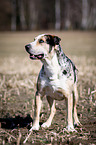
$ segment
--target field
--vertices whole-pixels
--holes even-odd
[[[23,144],[24,139],[25,139],[29,132],[28,131],[30,128],[34,113],[34,96],[36,89],[36,82],[38,74],[42,65],[40,61],[34,61],[30,60],[28,54],[25,52],[24,47],[29,42],[33,41],[34,37],[46,31],[36,31],[38,32],[32,31],[34,32],[1,32],[0,35],[0,144],[3,145]],[[37,144],[42,145],[40,144],[66,145],[64,144],[75,145],[96,145],[96,32],[84,32],[76,31],[78,32],[70,31],[59,31],[61,32],[56,31],[45,32],[47,33],[51,33],[57,35],[61,38],[61,46],[67,56],[75,63],[78,70],[78,85],[79,99],[77,107],[78,111],[78,115],[82,126],[78,128],[76,128],[77,132],[69,133],[64,131],[64,127],[66,127],[66,108],[65,101],[56,101],[56,109],[57,111],[51,126],[47,129],[42,129],[41,127],[39,131],[33,131],[31,135],[26,144],[26,145]],[[49,114],[49,107],[45,98],[44,99],[44,104],[42,107],[40,125],[48,118]]]

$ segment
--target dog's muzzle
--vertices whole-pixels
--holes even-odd
[[[30,58],[33,59],[41,59],[45,56],[44,55],[43,53],[36,54],[32,52],[31,53],[31,48],[30,44],[29,44],[25,46],[26,51],[30,54]]]

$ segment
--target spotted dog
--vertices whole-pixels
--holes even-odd
[[[40,111],[42,103],[42,99],[45,95],[46,97],[50,107],[50,115],[47,121],[41,125],[41,126],[45,128],[50,126],[53,118],[56,111],[55,106],[55,100],[61,100],[65,99],[66,100],[67,110],[67,125],[66,129],[69,131],[75,131],[74,127],[76,124],[76,126],[80,124],[77,114],[77,112],[76,105],[78,100],[77,81],[77,70],[74,64],[64,53],[60,45],[60,38],[56,36],[47,34],[43,34],[36,37],[33,42],[30,43],[25,46],[26,51],[30,54],[30,58],[33,60],[40,59],[43,64],[43,65],[39,74],[37,82],[37,89],[35,97],[35,108],[33,125],[30,131],[33,130],[39,130]]]

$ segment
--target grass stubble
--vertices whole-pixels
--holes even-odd
[[[0,144],[18,144],[16,145],[23,144],[24,140],[28,134],[29,127],[33,118],[34,114],[34,96],[36,89],[36,83],[37,77],[41,67],[41,63],[38,61],[33,61],[29,60],[28,55],[22,55],[22,53],[18,54],[18,49],[15,53],[11,53],[11,50],[7,52],[8,56],[1,51],[3,56],[0,57],[0,121]],[[80,121],[82,125],[80,128],[76,128],[77,132],[70,133],[64,132],[64,128],[66,125],[66,107],[64,101],[56,101],[56,109],[57,111],[51,126],[47,129],[42,129],[41,127],[39,131],[33,131],[28,140],[26,144],[57,144],[68,144],[72,145],[77,144],[96,144],[96,59],[94,54],[96,51],[95,44],[96,42],[91,41],[91,37],[88,32],[89,37],[85,39],[86,45],[84,44],[85,48],[84,53],[86,54],[80,54],[83,53],[83,43],[82,46],[82,51],[80,47],[77,52],[73,47],[75,39],[71,40],[72,31],[71,33],[67,32],[70,34],[63,35],[61,32],[60,34],[63,39],[67,35],[70,41],[70,46],[73,48],[68,55],[76,65],[78,69],[78,83],[79,99],[77,107],[78,109],[78,114]],[[47,103],[44,97],[44,103],[41,113],[41,123],[45,121],[49,115],[49,106],[45,104]],[[75,37],[78,36],[76,40],[80,43],[84,40],[78,40],[79,35],[78,32]],[[14,120],[19,120],[17,125]],[[18,34],[17,34],[13,36],[17,38]],[[66,48],[69,44],[65,43]],[[89,41],[91,46],[89,48]],[[79,37],[82,37],[81,33]],[[2,47],[4,47],[3,44],[2,42]],[[21,39],[22,43],[24,41]],[[9,48],[10,46],[11,42],[10,41]],[[23,125],[23,120],[25,121]],[[31,35],[29,32],[29,36]],[[11,39],[9,36],[9,40]],[[68,41],[67,39],[66,37],[66,41]],[[66,50],[66,52],[68,51],[70,50]],[[19,44],[18,45],[20,48]],[[22,44],[21,45],[25,46]],[[27,117],[27,122],[26,120]],[[14,39],[15,42],[15,38]]]

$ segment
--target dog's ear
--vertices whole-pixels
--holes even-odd
[[[47,44],[50,44],[52,46],[59,45],[59,44],[61,40],[58,36],[50,35],[44,35],[46,36],[46,40]]]
[[[59,44],[61,40],[62,39],[57,36],[52,37],[54,38],[54,43],[55,45],[59,45]]]

